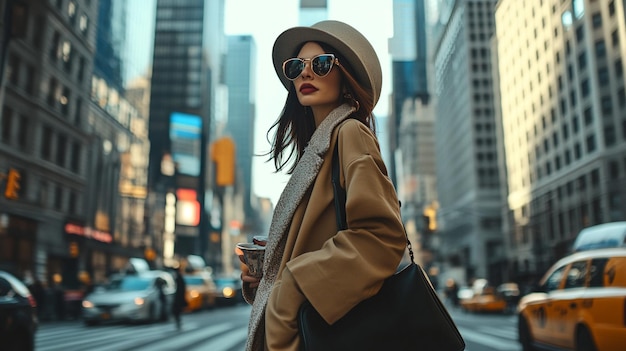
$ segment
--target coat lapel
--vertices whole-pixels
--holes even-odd
[[[264,350],[264,328],[262,328],[266,303],[279,270],[285,247],[286,235],[294,213],[308,190],[315,180],[324,160],[324,156],[329,148],[332,134],[335,127],[350,116],[355,109],[346,103],[333,110],[322,122],[315,131],[310,141],[282,193],[275,208],[269,231],[269,236],[265,255],[264,268],[264,276],[257,290],[251,313],[247,350]]]

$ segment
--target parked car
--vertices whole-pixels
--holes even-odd
[[[518,335],[524,351],[536,350],[538,347],[565,350],[622,351],[626,346],[626,247],[587,250],[575,253],[556,262],[546,273],[535,291],[522,297],[518,306]]]
[[[189,312],[195,311],[215,306],[216,302],[217,290],[215,283],[209,274],[191,274],[183,276],[187,287],[186,296],[188,304],[185,310]]]
[[[102,287],[96,288],[93,293],[86,296],[82,304],[83,319],[86,325],[93,325],[105,321],[145,321],[149,322],[168,319],[171,312],[171,308],[176,287],[175,282],[170,273],[158,270],[139,272],[135,274],[129,274],[112,276],[109,283]],[[165,300],[165,305],[161,303],[160,290],[162,290]]]
[[[34,339],[38,324],[35,301],[27,287],[14,276],[4,271],[0,271],[0,349],[8,351],[28,351],[34,349]]]
[[[216,301],[218,305],[233,305],[244,301],[242,291],[242,286],[241,281],[239,277],[231,276],[221,276],[214,278],[217,290]]]

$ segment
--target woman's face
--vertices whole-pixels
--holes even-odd
[[[323,77],[316,75],[311,69],[311,61],[306,61],[305,67],[301,74],[293,81],[299,102],[304,106],[308,106],[312,108],[316,118],[325,118],[330,112],[341,104],[342,93],[341,84],[341,74],[336,64],[334,65],[329,73]],[[298,53],[297,58],[310,59],[317,55],[326,53],[320,45],[314,42],[307,42]]]

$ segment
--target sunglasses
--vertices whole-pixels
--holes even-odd
[[[320,54],[309,59],[297,58],[292,58],[285,61],[282,66],[285,77],[290,80],[295,80],[302,72],[305,68],[307,60],[311,62],[311,69],[318,77],[323,77],[329,74],[334,64],[340,65],[334,54]]]

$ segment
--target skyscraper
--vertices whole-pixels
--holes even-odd
[[[320,21],[328,19],[327,0],[300,0],[299,25],[305,26],[309,26]]]
[[[390,52],[392,59],[393,90],[391,115],[388,120],[389,126],[390,159],[389,170],[392,181],[398,186],[398,182],[402,180],[403,174],[396,174],[401,167],[399,157],[410,157],[410,155],[397,153],[400,147],[400,132],[403,121],[403,106],[410,100],[413,105],[416,101],[411,100],[420,99],[419,103],[425,106],[429,104],[430,98],[428,83],[427,68],[428,61],[427,56],[426,24],[425,19],[426,10],[424,0],[393,0],[394,12],[394,35],[390,42]]]
[[[124,55],[126,31],[126,1],[122,0],[101,0],[98,4],[98,27],[96,39],[96,48],[97,54],[94,58],[94,73],[98,76],[104,78],[109,86],[113,87],[119,91],[123,91],[124,61]]]
[[[151,92],[149,133],[151,142],[149,176],[149,187],[157,196],[153,210],[164,214],[166,196],[178,196],[177,204],[191,210],[186,218],[176,217],[176,228],[167,228],[164,240],[167,249],[166,258],[172,256],[175,250],[177,254],[205,254],[208,245],[206,231],[207,220],[204,208],[204,197],[207,174],[206,158],[208,141],[211,131],[214,89],[214,77],[219,74],[219,62],[212,60],[221,49],[213,38],[223,36],[223,1],[183,0],[177,1],[157,0]],[[158,235],[157,227],[153,227],[153,234]],[[177,210],[177,215],[183,214]]]
[[[254,219],[255,215],[251,205],[252,169],[252,159],[254,152],[255,100],[255,78],[256,47],[252,36],[248,35],[228,36],[228,51],[229,59],[225,64],[225,80],[228,91],[228,114],[226,134],[233,138],[236,146],[236,158],[237,186],[242,186],[243,206],[246,220]]]
[[[501,217],[502,200],[498,163],[499,151],[496,143],[498,131],[496,127],[492,69],[491,38],[495,30],[493,18],[496,0],[460,0],[453,3],[449,11],[442,9],[451,15],[445,21],[445,26],[434,50],[436,88],[435,93],[437,97],[435,129],[435,142],[437,153],[437,193],[440,205],[439,215],[442,226],[439,231],[442,241],[442,254],[448,268],[458,268],[464,271],[467,279],[482,277],[494,282],[500,281],[505,261],[502,236]]]
[[[427,268],[434,263],[430,258],[436,249],[432,243],[432,236],[424,221],[423,213],[426,206],[432,206],[436,203],[434,137],[434,107],[430,98],[427,71],[428,58],[427,26],[425,19],[426,9],[424,0],[394,0],[394,36],[390,41],[390,51],[392,58],[393,90],[392,113],[388,123],[391,154],[389,167],[391,176],[398,189],[403,204],[402,208],[403,218],[407,224],[407,234],[415,240],[420,242],[420,247],[424,254],[422,264]]]
[[[623,1],[589,1],[575,0],[564,2],[538,2],[526,7],[515,1],[500,2],[495,13],[499,67],[502,121],[506,154],[508,197],[508,209],[505,234],[510,247],[510,270],[514,279],[524,280],[538,277],[555,260],[569,253],[579,231],[595,224],[626,220],[626,110],[626,81],[624,77],[624,53],[626,48],[625,11]]]

